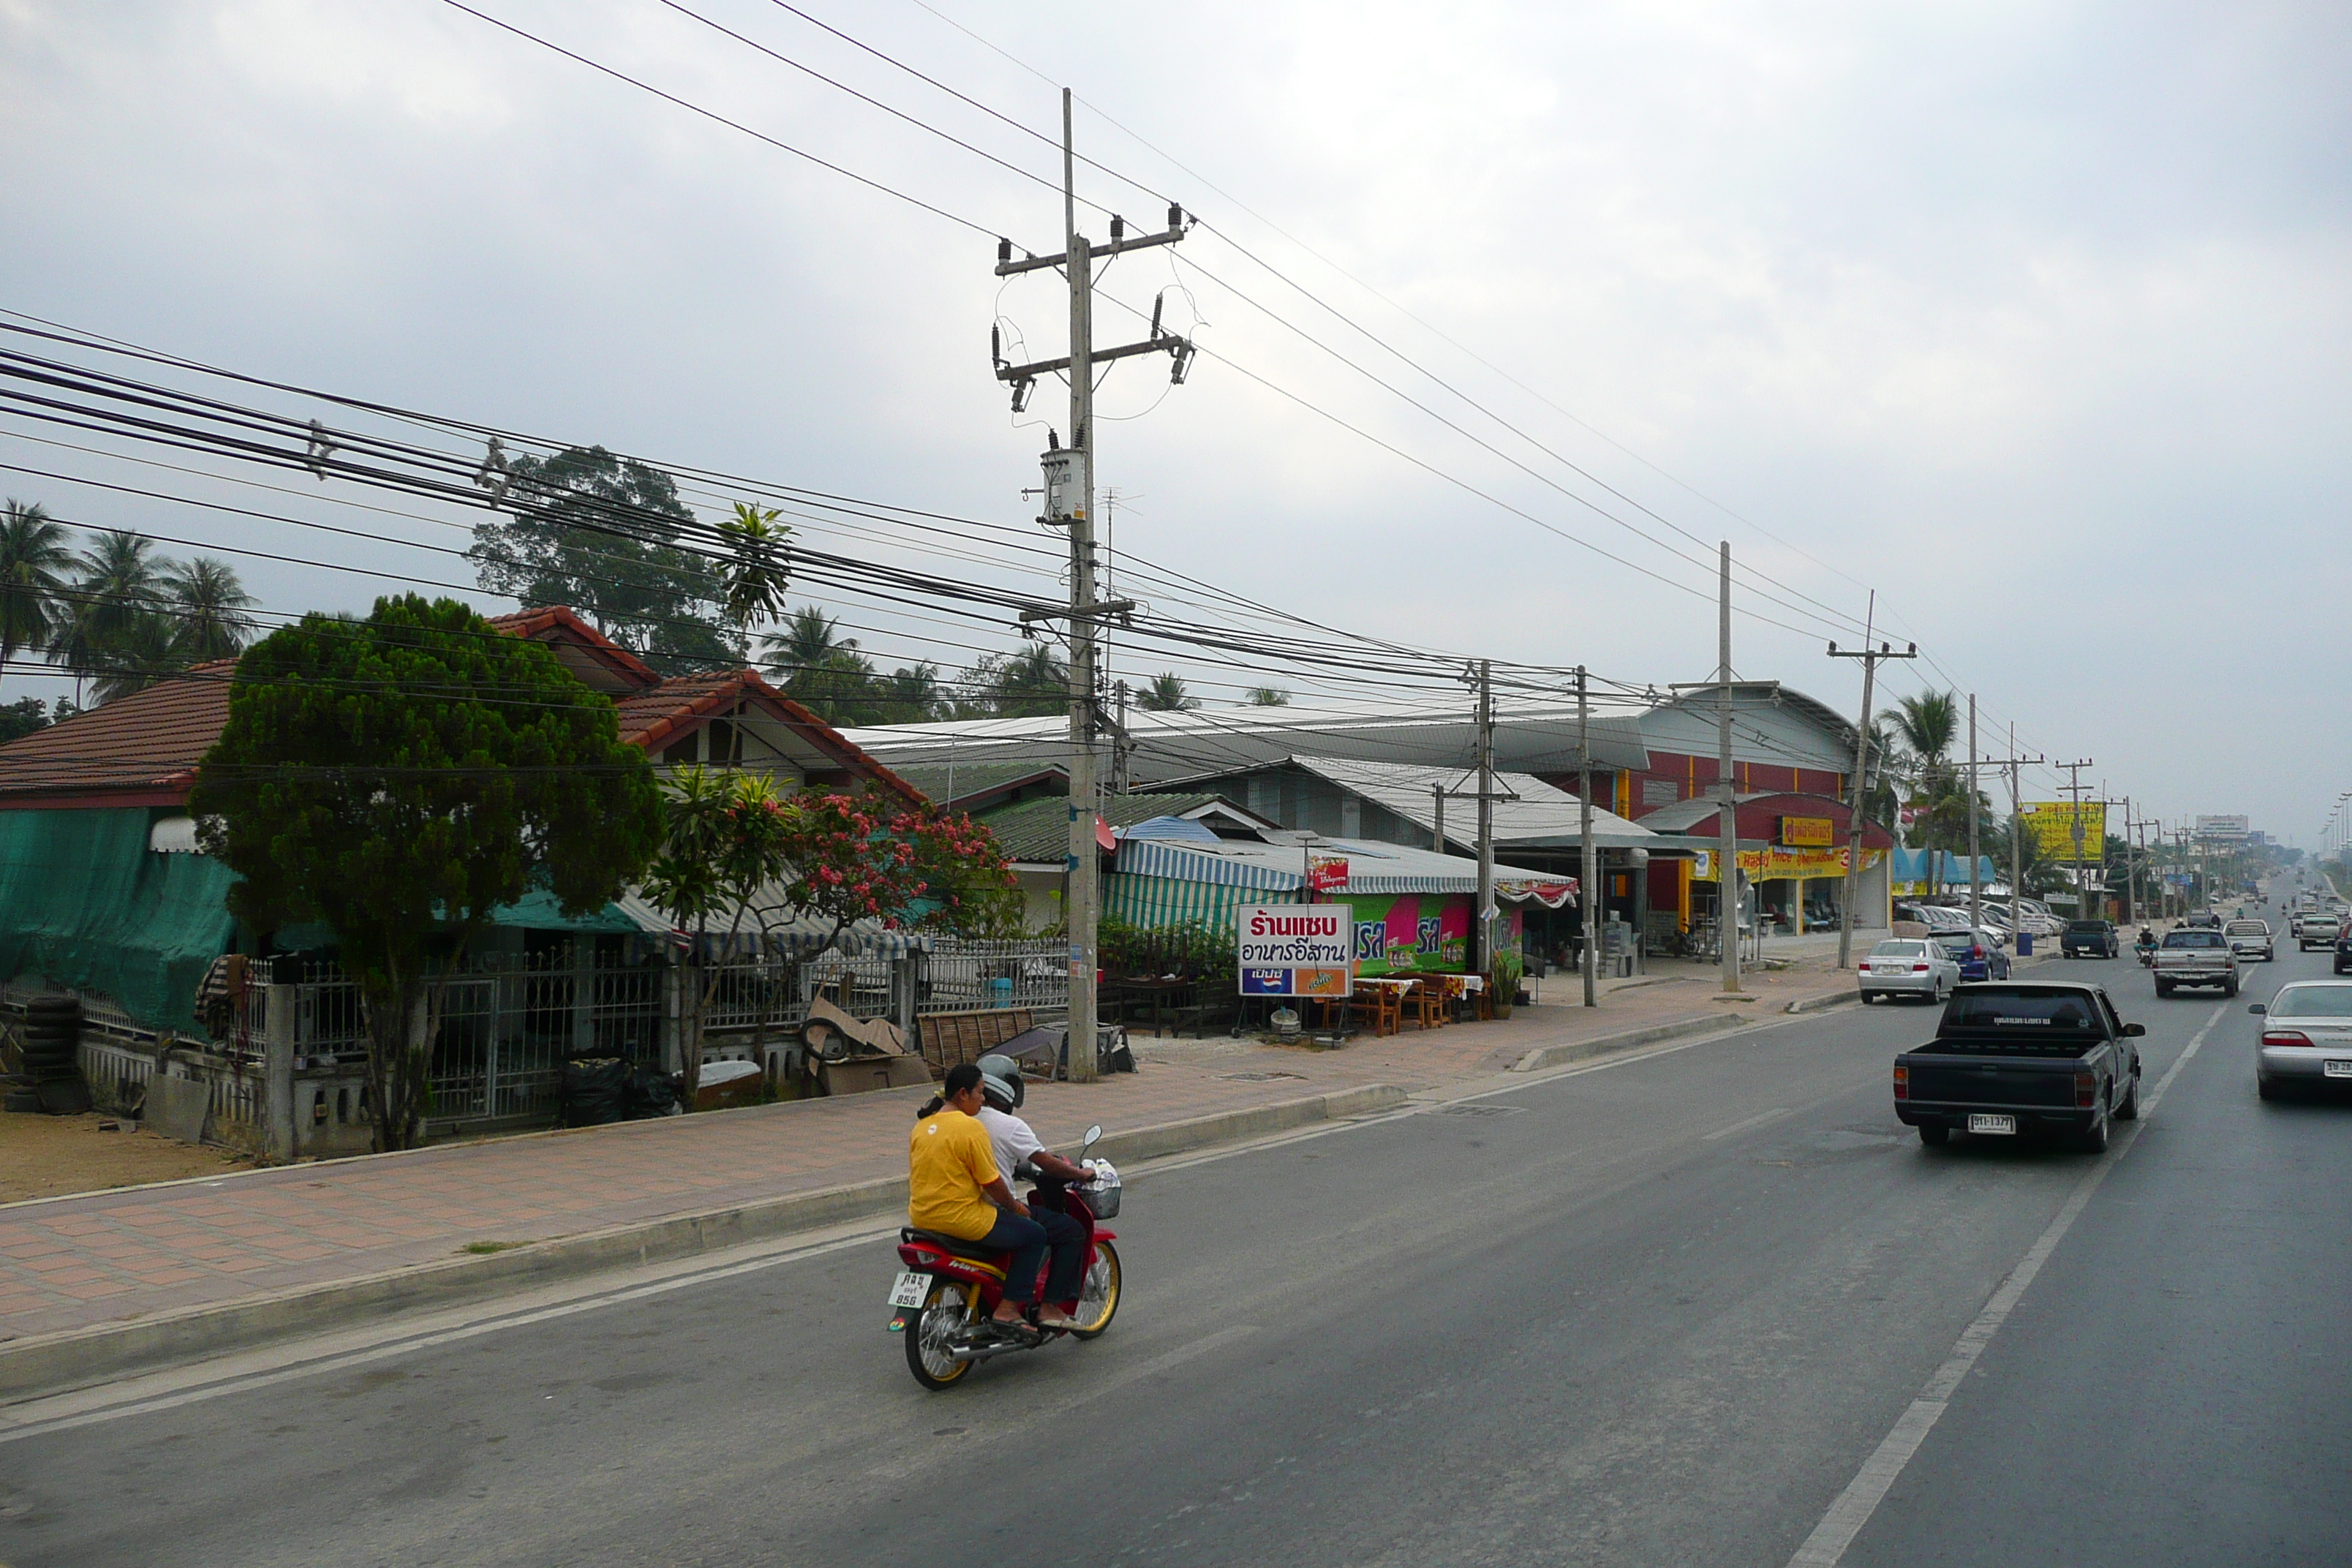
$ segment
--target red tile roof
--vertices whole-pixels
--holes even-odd
[[[166,804],[184,799],[198,763],[225,726],[235,659],[210,662],[0,746],[0,795],[75,795],[106,794],[108,805]]]
[[[225,726],[235,659],[207,663],[0,747],[0,806],[182,805],[193,783],[195,767]],[[827,770],[874,780],[912,802],[922,802],[922,794],[856,747],[807,709],[775,690],[751,668],[659,679],[627,653],[600,637],[567,609],[494,618],[492,625],[527,637],[552,629],[568,643],[574,629],[583,631],[659,683],[615,696],[620,736],[654,754],[713,718],[747,701],[789,726],[832,764]]]

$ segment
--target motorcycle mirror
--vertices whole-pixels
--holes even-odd
[[[1089,1148],[1103,1136],[1103,1130],[1099,1123],[1088,1128],[1084,1136],[1083,1142],[1085,1146]]]

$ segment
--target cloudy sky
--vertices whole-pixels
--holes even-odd
[[[1315,619],[1408,644],[1667,683],[1712,673],[1714,542],[1740,562],[1737,668],[1853,707],[1859,674],[1823,657],[1876,590],[1887,632],[1930,655],[1894,681],[1978,691],[1991,723],[2161,815],[2241,811],[2306,845],[2352,770],[2339,632],[2352,595],[2348,188],[2352,14],[2339,5],[1229,4],[1123,7],[967,0],[471,0],[475,8],[969,222],[967,227],[724,127],[434,0],[0,0],[0,306],[274,379],[959,517],[1020,525],[1058,389],[1013,419],[986,360],[992,319],[1038,359],[1061,353],[1066,307],[1050,275],[1000,284],[991,236],[1058,248],[1054,149],[898,68],[908,65],[1034,131],[1058,134],[1057,82],[1080,97],[1081,195],[1152,227],[1170,196],[1206,220],[1180,247],[1121,258],[1106,295],[1195,331],[1205,354],[1181,389],[1154,360],[1121,365],[1101,389],[1101,479],[1125,494],[1119,548]],[[69,517],[332,563],[237,562],[270,610],[360,606],[383,584],[333,565],[465,579],[463,564],[394,543],[331,539],[12,472],[7,490]],[[1013,637],[832,601],[883,660],[958,663]],[[24,441],[37,426],[0,416],[0,458],[21,468],[119,478],[106,459]],[[904,112],[898,120],[696,20],[697,14]],[[1201,667],[1195,689],[1229,700],[1238,673]],[[1102,303],[1101,338],[1136,336],[1137,318]],[[445,524],[399,521],[392,531],[446,544]]]

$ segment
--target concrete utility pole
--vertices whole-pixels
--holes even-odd
[[[2010,825],[2011,849],[2010,909],[2013,931],[2021,918],[2021,838],[2020,768],[2025,765],[2040,765],[2047,761],[2042,756],[2022,757],[2016,751],[2014,723],[2011,724],[2008,755],[2000,759],[1975,759],[1976,747],[1972,737],[1971,752],[1974,768],[2006,768],[2010,777],[2011,800]],[[1971,856],[1974,860],[1977,851],[1972,822]],[[1972,897],[1972,917],[1976,914]]]
[[[2074,887],[2077,896],[2075,919],[2088,919],[2087,890],[2084,880],[2083,847],[2084,833],[2081,814],[2082,798],[2079,772],[2095,764],[2094,759],[2083,759],[2073,763],[2053,763],[2053,769],[2069,773],[2068,791],[2072,806],[2072,837]]]
[[[1493,966],[1493,926],[1496,913],[1492,825],[1495,792],[1491,660],[1480,659],[1476,667],[1477,696],[1477,763],[1479,779],[1476,804],[1477,890],[1474,927],[1476,934],[1475,973],[1491,973]]]
[[[1978,778],[1979,754],[1976,693],[1970,692],[1969,700],[1968,836],[1969,863],[1969,893],[1972,944],[1976,930],[1981,927],[1981,904],[1979,844],[1979,816]]]
[[[1094,740],[1099,719],[1096,642],[1103,620],[1133,612],[1131,602],[1097,602],[1093,513],[1095,456],[1092,403],[1096,363],[1163,351],[1171,356],[1171,381],[1181,384],[1194,348],[1189,341],[1160,332],[1156,307],[1150,338],[1140,342],[1097,352],[1091,338],[1092,260],[1130,249],[1175,243],[1183,237],[1182,210],[1171,205],[1164,232],[1129,237],[1123,217],[1111,217],[1109,244],[1093,245],[1076,231],[1071,93],[1065,89],[1062,104],[1066,250],[1060,257],[1013,258],[1010,240],[1000,240],[995,275],[1002,277],[1060,268],[1068,282],[1069,352],[1064,358],[1014,366],[994,353],[996,376],[1013,386],[1013,409],[1021,412],[1041,374],[1064,374],[1069,384],[1070,447],[1045,455],[1045,522],[1069,530],[1072,597],[1067,611],[1026,610],[1023,622],[1066,619],[1069,626],[1067,921],[1070,941],[1068,1073],[1075,1081],[1097,1078],[1097,978],[1101,888],[1096,828],[1099,784]]]
[[[1727,540],[1720,544],[1719,587],[1718,754],[1719,840],[1719,923],[1723,994],[1735,995],[1740,992],[1739,910],[1736,785],[1732,751],[1731,547]]]
[[[1842,970],[1853,968],[1852,942],[1859,885],[1871,738],[1875,663],[1883,659],[1909,659],[1916,657],[1916,643],[1908,645],[1906,653],[1895,654],[1888,642],[1873,650],[1869,639],[1874,626],[1874,589],[1870,595],[1866,615],[1864,645],[1861,650],[1841,651],[1833,641],[1828,645],[1829,657],[1861,658],[1864,670],[1861,716],[1857,726],[1856,756],[1852,795],[1844,884],[1841,901],[1839,965]]]
[[[1593,784],[1589,730],[1588,673],[1581,664],[1576,669],[1579,735],[1580,868],[1580,901],[1584,934],[1581,967],[1583,1005],[1597,1006],[1598,871],[1591,799]]]

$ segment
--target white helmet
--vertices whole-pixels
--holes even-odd
[[[1025,1098],[1025,1084],[1017,1063],[1010,1057],[994,1053],[980,1058],[976,1064],[982,1075],[981,1087],[986,1102],[1007,1110],[1020,1109]]]

